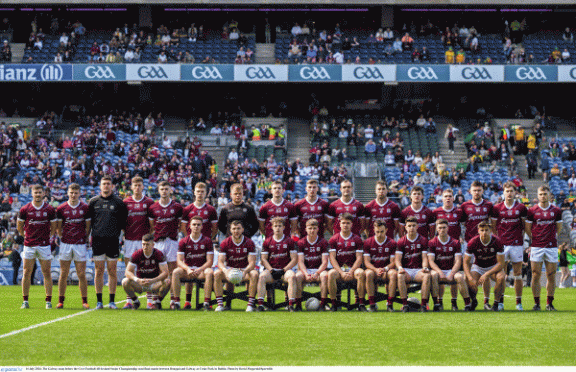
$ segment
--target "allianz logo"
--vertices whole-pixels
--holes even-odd
[[[276,79],[276,77],[271,68],[267,67],[250,67],[246,69],[245,74],[247,78],[252,79]]]
[[[521,67],[516,69],[516,77],[520,80],[547,80],[547,77],[544,72],[540,67]]]
[[[45,81],[59,81],[63,79],[64,72],[61,66],[56,64],[44,64],[39,70],[35,67],[11,67],[3,65],[0,65],[0,81],[36,81],[40,80]],[[39,75],[40,79],[37,76],[38,70],[40,73]]]
[[[301,78],[305,80],[311,80],[309,79],[320,80],[327,80],[331,78],[330,75],[327,70],[323,67],[302,67],[299,73]]]
[[[218,68],[209,66],[197,66],[191,69],[192,77],[196,79],[222,80],[223,78]]]
[[[143,66],[139,68],[138,67],[137,73],[140,78],[148,78],[157,79],[168,78],[168,74],[166,72],[162,67],[156,66]]]
[[[414,80],[418,79],[425,80],[437,80],[439,79],[436,73],[433,68],[429,67],[412,67],[408,69],[407,74],[410,79]]]
[[[384,77],[382,73],[379,68],[375,67],[358,67],[353,70],[353,74],[355,78],[360,79],[384,79]]]
[[[112,70],[109,66],[89,66],[84,70],[84,74],[86,78],[93,79],[107,79],[116,78],[116,77]]]
[[[475,67],[466,67],[461,70],[461,75],[464,79],[471,80],[491,80],[492,78],[487,68],[481,67],[483,68]]]

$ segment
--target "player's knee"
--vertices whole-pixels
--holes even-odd
[[[328,275],[329,280],[336,280],[336,279],[338,276],[338,272],[336,270],[332,269],[332,271],[331,269]]]
[[[430,275],[433,280],[437,280],[439,279],[439,275],[438,272],[434,271],[433,270],[430,274]]]
[[[363,269],[356,269],[354,273],[354,277],[357,279],[361,279],[365,278],[365,273]]]
[[[258,279],[258,272],[256,270],[252,270],[249,274],[250,279],[254,281]]]
[[[209,268],[208,268],[204,270],[204,273],[205,277],[211,277],[215,274],[214,273],[213,269]]]
[[[369,270],[369,269],[365,271],[365,275],[367,280],[374,280],[375,276],[375,272],[373,270]]]
[[[127,288],[130,282],[130,278],[129,280],[126,276],[122,281],[121,284],[123,288]]]
[[[222,271],[218,269],[214,274],[214,278],[218,280],[222,280],[223,276],[223,272]]]

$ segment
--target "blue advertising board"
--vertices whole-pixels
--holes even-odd
[[[25,81],[29,82],[54,81],[72,81],[72,65],[68,64],[0,64],[0,81]]]
[[[558,82],[558,71],[557,66],[535,65],[519,65],[517,66],[505,66],[505,78],[507,82]]]
[[[223,65],[202,64],[198,65],[181,65],[181,81],[193,81],[218,82],[216,81],[230,82],[234,81],[234,65]]]
[[[342,67],[338,65],[289,65],[289,81],[294,82],[337,82],[342,80]]]
[[[450,74],[449,65],[397,65],[397,71],[396,80],[402,82],[450,82]]]
[[[126,65],[116,64],[81,64],[79,65],[74,65],[73,74],[73,79],[76,81],[126,81]]]

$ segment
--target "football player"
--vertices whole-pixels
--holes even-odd
[[[374,222],[377,220],[383,220],[386,224],[387,237],[392,240],[395,239],[395,235],[399,228],[399,223],[401,215],[401,211],[397,204],[390,200],[387,196],[388,191],[386,182],[381,180],[376,182],[376,198],[367,204],[365,208],[367,214],[366,218],[367,236],[371,237],[375,235],[374,228]]]
[[[418,225],[417,231],[419,235],[426,239],[430,238],[434,236],[434,216],[431,210],[429,209],[423,204],[424,192],[423,188],[419,186],[414,186],[410,192],[411,204],[403,210],[402,209],[400,223],[401,227],[399,233],[400,236],[404,236],[407,232],[406,225],[407,218],[412,217],[416,218]]]
[[[341,182],[340,189],[342,194],[341,198],[331,203],[328,210],[328,231],[332,233],[335,237],[340,231],[340,216],[344,213],[348,213],[353,218],[352,223],[351,232],[359,237],[365,226],[365,209],[364,205],[353,197],[353,183],[349,180],[345,180]]]
[[[291,233],[296,236],[298,235],[297,217],[295,213],[294,205],[283,198],[284,189],[281,181],[273,181],[271,187],[272,199],[266,202],[259,210],[259,227],[260,231],[266,238],[270,238],[273,234],[272,221],[273,218],[278,217],[282,218],[284,222],[284,228],[283,232],[286,237],[290,237]]]

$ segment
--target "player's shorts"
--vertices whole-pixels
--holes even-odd
[[[522,246],[515,246],[505,245],[504,248],[504,253],[505,261],[508,261],[514,263],[518,263],[523,261],[523,255],[524,247]]]
[[[60,243],[60,260],[67,261],[71,261],[73,260],[79,262],[87,262],[87,248],[86,244],[74,244]]]
[[[51,260],[52,258],[51,247],[49,246],[38,246],[32,247],[24,246],[23,255],[22,255],[24,259],[35,259],[37,258],[41,260]]]
[[[411,280],[414,280],[415,276],[421,271],[423,270],[421,269],[416,269],[404,268],[404,269],[409,276],[410,276]]]
[[[125,240],[124,243],[124,257],[130,259],[134,253],[138,250],[142,248],[142,241],[140,240]]]
[[[307,274],[309,275],[313,275],[319,270],[317,269],[307,269]]]
[[[534,262],[541,262],[545,261],[551,263],[558,263],[558,251],[557,247],[551,248],[545,248],[531,247],[530,260]]]
[[[576,277],[576,264],[573,264],[572,267],[571,271],[570,269],[571,275],[572,277]]]
[[[481,275],[483,275],[494,267],[497,265],[493,265],[489,267],[485,268],[479,267],[478,265],[474,264],[473,264],[471,268],[471,272],[476,272],[480,274]]]
[[[163,253],[165,257],[167,262],[176,262],[177,260],[178,242],[169,238],[168,238],[155,242],[154,247],[159,250]]]
[[[107,257],[109,261],[110,260],[115,260],[119,258],[120,254],[119,239],[116,237],[111,238],[105,237],[94,237],[93,235],[92,239],[93,261],[105,261]]]
[[[461,250],[463,257],[466,252],[467,250],[467,242],[465,241],[464,240],[461,244]]]

